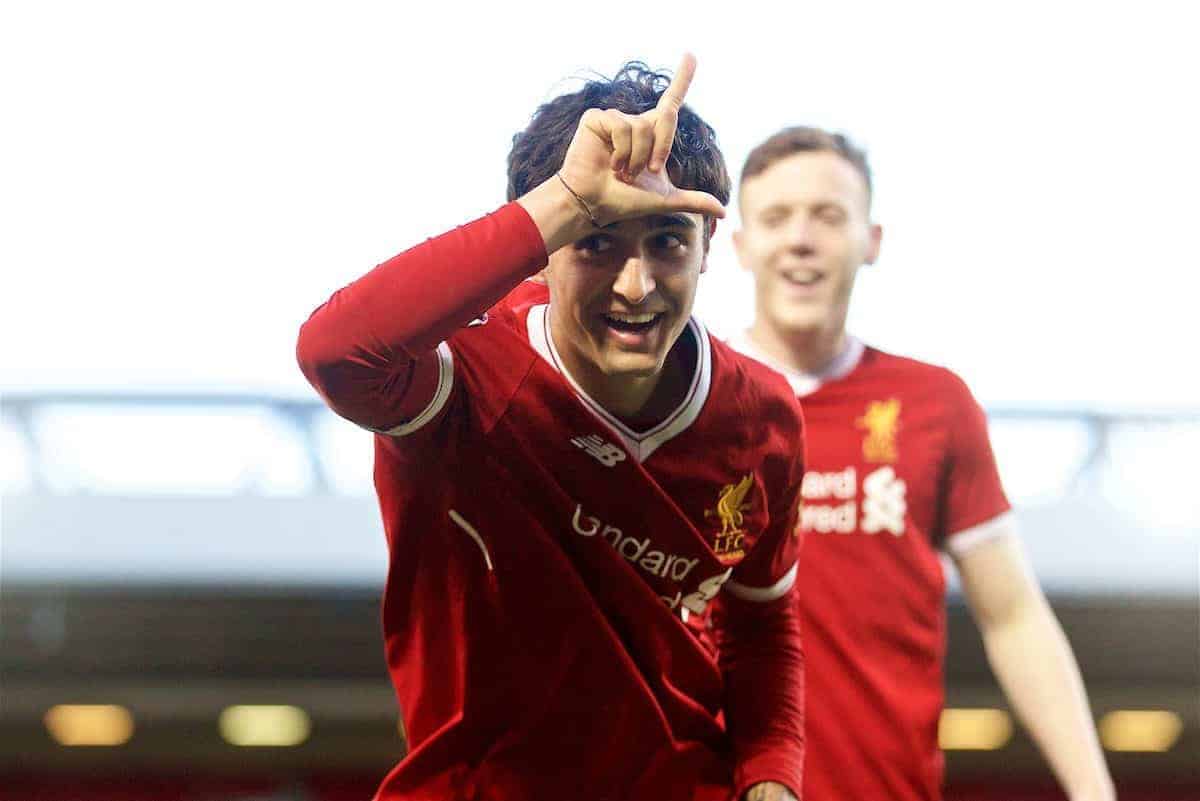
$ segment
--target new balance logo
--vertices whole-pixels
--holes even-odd
[[[575,446],[584,450],[602,464],[608,467],[612,467],[617,463],[626,459],[627,455],[621,448],[605,441],[597,435],[575,437],[571,441]]]
[[[898,537],[904,533],[907,507],[905,481],[897,477],[892,467],[888,466],[877,469],[864,478],[863,483],[864,499],[862,503],[863,514],[862,531],[872,534],[885,530]]]

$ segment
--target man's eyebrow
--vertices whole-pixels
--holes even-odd
[[[679,227],[694,228],[698,226],[691,217],[680,214],[669,214],[665,215],[653,215],[648,218],[648,224],[650,228]]]
[[[675,227],[694,228],[698,225],[691,217],[681,214],[654,214],[643,218],[647,228],[652,229]],[[602,226],[606,230],[614,229],[626,221],[618,221]]]

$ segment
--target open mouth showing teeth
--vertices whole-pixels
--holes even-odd
[[[783,273],[784,279],[789,283],[801,286],[810,286],[818,282],[822,277],[820,273],[809,271],[791,271]]]
[[[604,318],[607,324],[615,330],[634,333],[647,331],[654,327],[662,316],[660,313],[646,314],[605,314]]]

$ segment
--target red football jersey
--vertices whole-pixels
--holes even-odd
[[[310,319],[299,350],[305,372],[335,409],[377,429],[375,478],[391,557],[382,614],[387,658],[411,749],[378,789],[378,801],[400,799],[725,801],[756,781],[774,780],[798,787],[803,757],[802,671],[794,597],[799,541],[796,523],[802,468],[799,404],[784,379],[711,338],[698,322],[690,320],[681,342],[694,357],[689,390],[673,414],[648,431],[635,433],[588,398],[563,369],[548,330],[545,286],[527,281],[477,319],[458,326],[429,354],[404,357],[424,335],[403,319],[405,344],[386,314],[365,328],[360,316],[413,307],[438,326],[450,317],[426,307],[448,293],[440,282],[418,299],[416,273],[445,276],[446,266],[478,261],[477,270],[502,272],[485,253],[491,248],[525,249],[539,235],[516,205],[397,257],[339,293]],[[712,603],[722,650],[720,663],[683,623]],[[417,392],[421,408],[386,397]],[[544,251],[523,268],[528,275],[545,263]],[[390,305],[375,297],[405,287]],[[337,337],[361,329],[335,348]]]
[[[961,379],[946,369],[881,352],[851,339],[840,358],[821,376],[802,375],[777,366],[797,391],[805,414],[808,470],[802,485],[805,578],[798,590],[806,661],[806,754],[804,796],[809,801],[884,799],[891,801],[932,801],[941,797],[942,761],[937,732],[943,701],[943,664],[945,652],[945,586],[939,552],[965,550],[982,541],[1011,533],[1014,525],[990,445],[984,413]],[[771,363],[744,335],[732,343],[744,352]]]

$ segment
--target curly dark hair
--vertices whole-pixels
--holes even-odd
[[[579,91],[559,96],[538,107],[526,129],[513,136],[513,145],[508,157],[508,176],[507,199],[512,201],[552,177],[561,166],[583,113],[591,108],[616,109],[624,113],[634,115],[653,109],[670,82],[670,75],[654,71],[639,60],[624,64],[611,81],[603,77],[588,81]],[[667,164],[668,175],[676,188],[705,191],[727,204],[731,191],[731,181],[713,129],[685,104],[679,111],[676,135]]]

